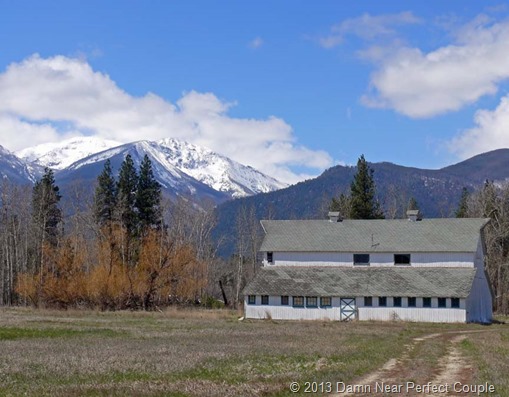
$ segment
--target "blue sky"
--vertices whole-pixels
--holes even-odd
[[[336,163],[354,164],[361,153],[371,162],[388,161],[415,167],[438,168],[487,150],[509,146],[509,102],[507,98],[509,71],[509,9],[498,1],[429,1],[423,2],[383,1],[344,2],[334,1],[261,1],[257,2],[161,1],[0,1],[0,144],[13,151],[37,144],[88,134],[119,141],[176,137],[207,146],[290,183],[317,174]]]

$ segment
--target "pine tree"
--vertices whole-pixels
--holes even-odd
[[[151,161],[147,155],[145,155],[140,166],[140,171],[138,181],[136,197],[136,203],[135,203],[138,213],[139,226],[144,230],[150,227],[154,227],[159,225],[161,221],[161,213],[160,209],[161,195],[161,187],[154,177]]]
[[[468,207],[469,193],[466,187],[465,186],[462,190],[461,196],[459,202],[458,207],[455,213],[456,218],[464,218],[468,217]]]
[[[108,159],[105,163],[104,168],[97,180],[97,186],[95,190],[94,205],[94,211],[95,219],[98,225],[103,226],[113,221],[116,202],[117,188],[115,179],[112,172],[110,160]]]
[[[338,198],[333,197],[329,207],[329,211],[335,211],[339,212],[341,217],[343,218],[347,218],[350,216],[351,210],[351,198],[343,193],[341,193]]]
[[[407,210],[418,210],[420,209],[418,203],[414,197],[411,197],[408,203]]]
[[[357,163],[357,172],[351,184],[351,208],[350,217],[353,219],[383,219],[384,215],[376,198],[376,189],[373,177],[374,172],[369,166],[363,155],[362,154]]]
[[[41,231],[42,242],[47,242],[55,247],[60,234],[59,227],[62,221],[62,212],[58,205],[61,198],[59,191],[59,187],[55,184],[54,174],[51,169],[45,167],[45,171],[41,180],[37,181],[33,187],[32,204],[32,218],[36,227]]]
[[[134,237],[138,221],[135,205],[136,201],[136,195],[138,184],[138,176],[131,156],[128,154],[122,164],[120,169],[118,182],[117,185],[117,205],[121,222],[127,232],[129,237]]]

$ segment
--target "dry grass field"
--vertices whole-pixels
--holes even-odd
[[[400,364],[414,369],[404,375],[419,383],[435,376],[450,346],[450,336],[457,332],[476,331],[464,333],[457,347],[469,364],[468,377],[475,382],[487,381],[495,385],[497,392],[491,395],[509,396],[509,325],[501,324],[491,326],[402,323],[366,323],[239,321],[237,314],[229,311],[169,310],[161,313],[69,311],[55,311],[0,308],[0,396],[282,396],[293,395],[288,388],[291,381],[303,383],[307,381],[354,382],[375,371],[390,359],[406,357]],[[417,338],[431,334],[440,336],[425,339],[410,352],[407,347]]]

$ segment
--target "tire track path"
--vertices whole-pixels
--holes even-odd
[[[470,384],[473,380],[474,370],[460,351],[460,343],[467,338],[467,334],[472,333],[488,332],[490,331],[456,331],[441,333],[435,333],[413,339],[411,343],[406,345],[404,353],[399,357],[388,360],[381,368],[366,375],[350,383],[353,386],[363,386],[351,391],[334,394],[339,397],[356,396],[414,396],[441,397],[466,396],[471,394],[454,392],[453,383]],[[444,343],[446,347],[445,352],[438,360],[435,368],[431,370],[420,368],[420,364],[415,355],[415,351],[424,349],[422,344],[431,339],[440,339],[440,343]],[[420,390],[407,390],[406,386],[407,382],[415,382],[415,384],[424,386],[429,384],[428,389]],[[441,390],[431,389],[433,385],[442,386]],[[390,388],[381,391],[381,386]],[[445,384],[449,385],[446,392],[445,388]],[[398,384],[402,386],[398,390]]]

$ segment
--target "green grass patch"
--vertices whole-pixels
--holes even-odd
[[[123,331],[117,331],[105,328],[95,329],[88,329],[80,330],[56,328],[45,328],[41,329],[37,328],[3,327],[0,327],[0,341],[7,340],[27,339],[38,338],[63,338],[87,336],[114,337],[127,334]]]

